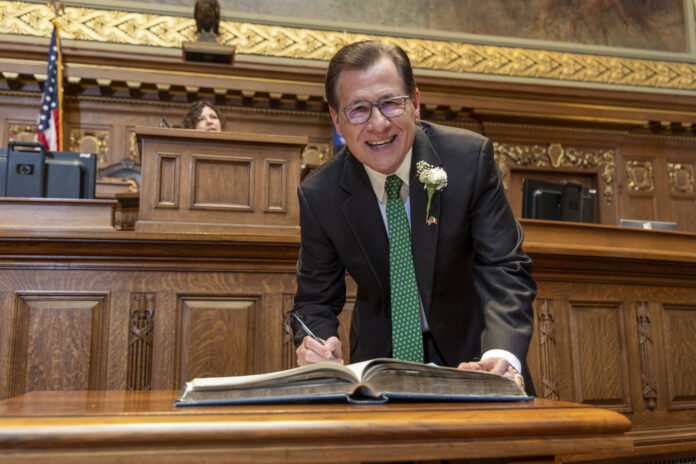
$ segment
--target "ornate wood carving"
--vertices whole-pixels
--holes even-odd
[[[684,89],[696,89],[693,78],[696,68],[693,63],[639,59],[617,56],[481,44],[403,37],[369,35],[344,31],[338,35],[334,30],[327,30],[224,20],[220,24],[220,44],[235,45],[237,53],[288,58],[328,61],[339,46],[359,40],[374,38],[398,44],[408,52],[414,67],[434,70],[604,84],[632,85],[651,88]],[[195,24],[193,18],[133,11],[96,8],[66,7],[66,16],[72,19],[61,26],[64,39],[81,39],[109,43],[177,48],[185,41],[195,40]],[[49,21],[53,16],[48,5],[9,1],[0,1],[2,10],[8,10],[0,27],[0,33],[50,37],[51,29]],[[167,91],[166,85],[160,87],[160,91]]]
[[[598,171],[600,175],[602,194],[607,204],[610,204],[614,196],[615,168],[615,149],[601,149],[589,150],[572,147],[564,147],[559,143],[552,143],[547,146],[537,145],[513,144],[493,142],[494,156],[503,177],[504,187],[507,191],[507,180],[509,176],[509,165],[543,167],[555,169],[568,168]]]
[[[695,190],[695,186],[694,163],[676,163],[668,162],[667,165],[669,180],[670,193],[693,193]]]
[[[558,385],[559,381],[556,369],[557,347],[555,324],[555,316],[552,307],[552,300],[545,299],[537,301],[537,305],[539,324],[539,338],[541,365],[540,367],[542,394],[543,398],[555,400],[559,400],[560,396],[558,390]]]
[[[128,134],[128,143],[127,158],[134,160],[136,163],[140,163],[140,156],[139,152],[137,148],[137,138],[134,126],[127,126],[126,130]]]
[[[128,360],[126,386],[127,390],[152,390],[152,363],[155,298],[155,293],[133,293],[131,297],[131,304],[129,324]]]
[[[15,141],[33,141],[36,133],[36,123],[12,123],[12,122],[8,124],[8,142]]]
[[[110,142],[110,131],[103,129],[79,128],[71,128],[69,139],[69,151],[94,153],[97,155],[98,167],[104,167],[110,163],[108,158]]]
[[[303,167],[314,168],[322,164],[333,156],[333,146],[327,143],[310,143],[302,150],[302,163]]]
[[[293,332],[290,323],[290,312],[293,307],[293,303],[294,299],[292,294],[284,294],[283,299],[282,335],[282,369],[288,369],[296,366],[296,361],[295,348],[293,340]]]
[[[628,189],[632,191],[651,192],[655,190],[654,180],[653,163],[650,161],[628,160],[625,165],[626,167],[626,176]]]
[[[654,341],[652,335],[650,316],[646,302],[638,302],[636,305],[636,312],[638,339],[638,344],[640,355],[641,377],[643,397],[646,402],[649,409],[654,410],[656,406],[657,393],[656,391],[654,357],[653,353],[654,347]]]

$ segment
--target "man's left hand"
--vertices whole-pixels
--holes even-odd
[[[524,391],[525,385],[522,375],[505,359],[500,357],[492,357],[484,360],[473,362],[463,362],[458,365],[458,369],[469,370],[479,370],[491,372],[513,380]]]

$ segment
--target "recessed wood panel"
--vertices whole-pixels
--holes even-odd
[[[253,177],[254,163],[253,159],[247,158],[231,158],[212,156],[191,155],[191,209],[227,209],[253,211],[253,189],[254,181]]]
[[[197,377],[210,376],[229,376],[250,374],[254,373],[253,357],[255,349],[255,324],[259,303],[257,299],[224,297],[183,297],[180,302],[181,308],[181,338],[179,358],[180,365],[179,384],[183,383]]]
[[[265,165],[265,211],[282,213],[286,211],[286,195],[287,197],[286,184],[287,174],[286,170],[287,164],[285,160],[266,160]]]
[[[155,186],[157,190],[156,208],[179,208],[179,171],[180,157],[178,154],[158,153],[157,156],[156,181]]]
[[[696,305],[670,305],[664,304],[664,309],[666,356],[666,366],[669,394],[669,409],[696,409]]]
[[[100,388],[104,380],[102,370],[105,340],[103,334],[107,333],[108,318],[102,313],[106,310],[105,295],[29,295],[25,294],[16,296],[16,304],[13,337],[13,351],[11,357],[11,392],[17,394],[37,390],[83,390]]]
[[[631,411],[627,366],[627,358],[625,350],[625,331],[619,302],[570,302],[571,320],[571,341],[575,369],[573,373],[575,386],[576,401],[610,407],[625,412]]]

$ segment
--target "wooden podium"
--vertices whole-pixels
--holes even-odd
[[[191,233],[228,233],[256,235],[299,235],[299,208],[295,193],[300,179],[301,152],[308,140],[304,137],[224,132],[210,132],[182,129],[156,128],[135,128],[141,155],[142,179],[139,218],[135,225],[135,231]]]

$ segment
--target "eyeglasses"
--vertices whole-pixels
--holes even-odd
[[[371,117],[373,107],[377,107],[383,116],[387,118],[394,118],[404,114],[406,107],[406,101],[411,97],[407,96],[397,96],[395,97],[386,97],[381,99],[376,102],[359,102],[345,107],[340,110],[345,116],[348,121],[352,124],[358,125],[367,122]]]

